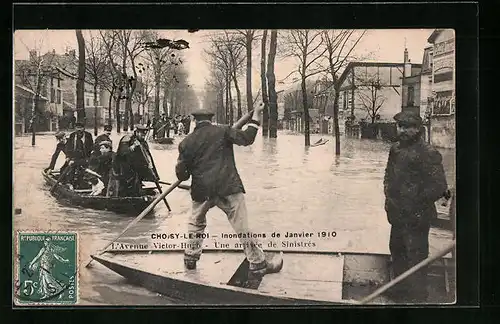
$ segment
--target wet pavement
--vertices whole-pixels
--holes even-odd
[[[305,149],[303,136],[280,132],[277,139],[262,139],[260,132],[253,146],[235,148],[236,162],[245,187],[250,226],[255,233],[283,232],[336,232],[336,237],[322,240],[317,244],[318,248],[342,252],[357,252],[388,253],[389,228],[383,206],[384,200],[382,179],[390,145],[379,141],[342,139],[342,153],[339,158],[334,156],[334,138],[328,135],[311,135],[312,143],[323,137],[331,140],[325,145]],[[32,148],[30,136],[16,137],[14,141],[14,207],[22,209],[22,213],[14,216],[14,230],[55,230],[78,231],[80,240],[80,258],[82,264],[87,264],[90,254],[100,250],[117,236],[133,219],[105,211],[96,211],[61,205],[50,195],[41,175],[41,170],[47,167],[56,144],[54,136],[37,136],[36,146]],[[80,268],[80,304],[118,305],[171,304],[175,301],[129,284],[122,278],[94,261],[91,269]],[[173,212],[168,213],[164,204],[156,206],[156,218],[143,220],[124,235],[120,242],[144,242],[150,240],[152,233],[166,233],[185,232],[187,215],[190,211],[190,197],[188,191],[176,189],[167,197]],[[171,145],[149,144],[162,180],[172,182],[176,180],[174,169],[179,138]],[[207,215],[207,233],[232,233],[231,227],[221,210],[213,209]],[[454,184],[455,164],[455,153],[451,150],[441,150],[449,185]],[[431,253],[449,242],[451,234],[446,231],[433,229],[431,233]],[[119,136],[113,133],[113,145],[116,150]],[[58,161],[56,169],[64,162],[62,157]]]

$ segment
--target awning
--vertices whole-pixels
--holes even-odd
[[[30,89],[24,86],[17,84],[16,83],[16,88],[18,88],[31,94],[32,95],[36,95],[36,93]],[[43,100],[48,101],[48,98],[45,97],[41,95],[39,95],[39,98]]]

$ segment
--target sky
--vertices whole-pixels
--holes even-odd
[[[422,63],[423,49],[428,46],[427,40],[434,29],[375,29],[368,30],[356,48],[356,54],[365,56],[368,52],[372,55],[370,61],[397,63],[403,62],[405,43],[412,63]],[[201,30],[195,33],[189,33],[184,30],[158,30],[159,34],[163,37],[171,39],[184,39],[190,43],[190,49],[183,50],[184,59],[189,75],[189,82],[194,89],[199,92],[203,91],[205,82],[209,75],[209,68],[203,57],[203,51],[209,47],[209,36],[215,31],[211,30]],[[74,30],[17,30],[14,35],[14,59],[28,59],[29,49],[37,48],[44,52],[55,50],[59,54],[65,53],[66,48],[78,49]],[[275,68],[276,80],[283,80],[298,64],[292,58],[280,58],[276,60]],[[253,50],[252,87],[255,94],[260,87],[260,41],[258,41]],[[276,85],[278,90],[289,88],[293,83],[293,77],[289,77],[284,81]],[[242,79],[240,88],[244,94],[244,79]],[[84,30],[84,37],[88,33]],[[258,30],[257,35],[262,33]]]

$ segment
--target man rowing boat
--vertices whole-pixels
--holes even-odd
[[[117,151],[114,159],[109,188],[108,189],[108,195],[113,196],[125,196],[129,197],[140,196],[143,194],[142,185],[142,181],[151,181],[156,182],[159,178],[152,156],[149,150],[149,146],[145,140],[145,136],[148,130],[147,126],[137,125],[133,135],[127,135],[123,136],[119,143]]]
[[[179,145],[179,155],[176,170],[177,178],[182,181],[187,180],[192,175],[191,195],[192,199],[192,212],[188,224],[189,239],[185,253],[184,262],[187,269],[195,269],[202,252],[202,238],[206,225],[206,213],[216,205],[226,214],[231,225],[237,234],[249,233],[247,210],[244,197],[245,190],[235,164],[233,145],[246,146],[251,145],[254,141],[260,125],[260,113],[265,109],[262,103],[254,112],[246,130],[242,130],[223,126],[217,126],[210,123],[214,113],[204,110],[199,110],[192,113],[196,123],[194,131],[185,138]],[[284,264],[281,255],[270,261],[266,261],[264,252],[258,245],[257,241],[249,235],[241,235],[240,240],[244,248],[245,254],[250,264],[249,271],[249,278],[258,278],[270,273],[279,272]]]

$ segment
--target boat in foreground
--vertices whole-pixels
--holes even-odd
[[[42,174],[46,182],[49,186],[54,188],[51,194],[59,201],[73,206],[77,206],[99,210],[106,210],[118,213],[125,216],[136,216],[140,213],[154,200],[157,195],[156,191],[152,189],[148,189],[146,195],[138,197],[117,197],[95,196],[90,195],[91,190],[76,190],[72,189],[66,185],[57,182],[58,173],[49,174],[42,170]],[[155,216],[153,211],[147,217]]]
[[[196,270],[185,270],[183,262],[183,251],[179,249],[173,250],[119,250],[119,245],[115,245],[114,250],[109,250],[100,255],[92,255],[93,259],[127,279],[132,283],[177,300],[180,304],[277,305],[316,305],[320,304],[335,305],[351,304],[353,300],[360,300],[393,279],[390,269],[390,255],[305,251],[287,251],[283,253],[284,265],[280,273],[265,275],[262,280],[249,280],[247,276],[248,264],[241,250],[204,250]],[[449,258],[440,258],[429,266],[429,302],[434,304],[453,303],[455,299],[455,263]],[[373,299],[369,304],[390,304],[394,303],[386,294]],[[266,251],[267,257],[272,257],[278,251]]]

